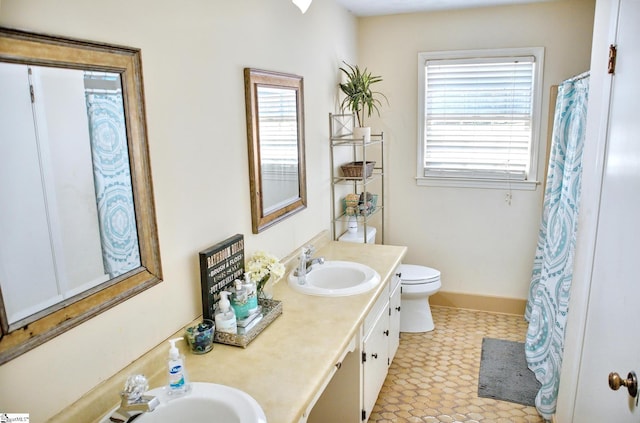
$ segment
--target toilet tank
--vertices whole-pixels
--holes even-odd
[[[346,232],[338,238],[339,241],[360,243],[364,243],[364,228],[361,226],[359,226],[357,231],[352,233],[350,232]],[[371,244],[375,243],[376,232],[376,228],[368,225],[367,230],[367,243]]]

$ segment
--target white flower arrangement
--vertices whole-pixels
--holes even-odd
[[[247,261],[245,271],[249,272],[250,278],[256,285],[259,293],[263,290],[264,286],[272,275],[274,279],[274,283],[284,275],[285,271],[284,265],[274,256],[263,251],[258,251]]]

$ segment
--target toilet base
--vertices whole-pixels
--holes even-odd
[[[418,333],[423,332],[428,332],[434,330],[435,326],[427,297],[423,296],[419,298],[401,298],[400,332]]]

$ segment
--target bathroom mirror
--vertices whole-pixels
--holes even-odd
[[[3,204],[0,210],[0,364],[4,363],[161,281],[161,269],[146,132],[140,49],[136,49],[0,28],[0,192]]]
[[[287,217],[306,208],[306,182],[304,144],[303,78],[299,76],[275,72],[245,68],[244,73],[247,131],[248,140],[250,183],[253,233],[258,233]]]

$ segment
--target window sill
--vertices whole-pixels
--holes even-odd
[[[462,188],[502,189],[532,191],[536,190],[540,182],[536,181],[522,180],[503,180],[481,179],[459,178],[450,178],[416,177],[416,184],[419,186],[443,187]]]

